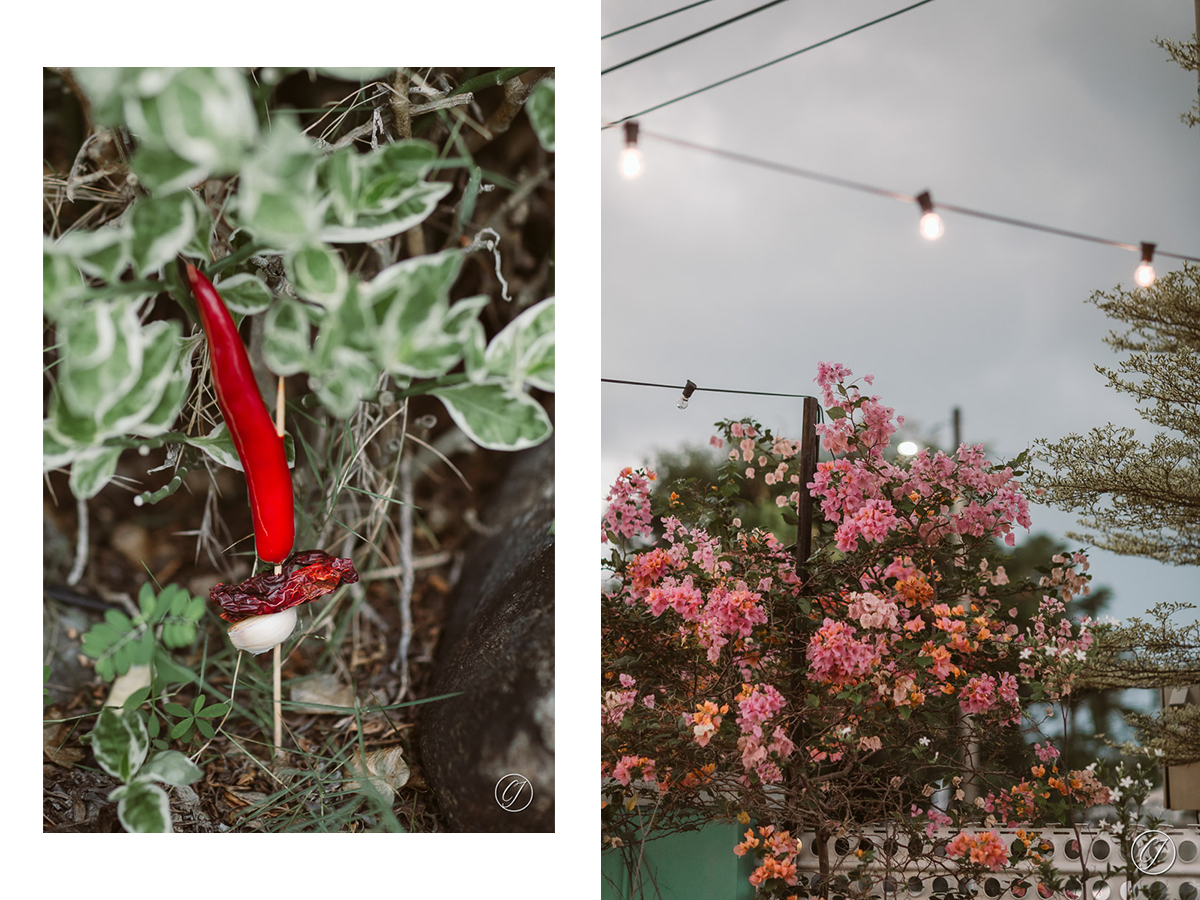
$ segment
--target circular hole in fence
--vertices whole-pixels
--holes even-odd
[[[868,838],[864,838],[859,841],[858,849],[866,853],[874,851],[874,843]]]
[[[1122,882],[1119,889],[1119,894],[1122,900],[1129,900],[1131,894],[1129,882]],[[1136,889],[1132,894],[1136,896]]]
[[[836,839],[834,847],[837,856],[842,857],[848,854],[850,850],[850,845],[848,839],[841,837]]]
[[[1065,855],[1070,859],[1075,860],[1080,858],[1081,854],[1081,847],[1080,842],[1076,839],[1070,839],[1066,844],[1064,848]]]
[[[886,856],[891,857],[895,856],[898,851],[898,844],[896,840],[892,838],[888,838],[883,845],[884,852]]]
[[[1064,888],[1064,894],[1067,900],[1079,900],[1082,894],[1082,888],[1077,879],[1069,879]]]
[[[1044,838],[1040,840],[1038,847],[1038,851],[1044,855],[1052,855],[1055,851],[1055,846],[1052,840]]]
[[[945,894],[949,889],[949,883],[945,877],[939,876],[932,881],[932,892],[935,894]]]
[[[1017,858],[1024,853],[1025,847],[1024,842],[1019,839],[1014,839],[1010,845],[1010,858]]]
[[[909,893],[913,895],[918,895],[922,893],[924,889],[924,884],[921,878],[912,875],[907,882],[907,888]]]
[[[1179,859],[1184,862],[1191,862],[1197,857],[1197,846],[1195,842],[1186,839],[1181,841],[1178,847],[1178,851]]]
[[[994,877],[989,877],[984,884],[984,891],[987,896],[992,898],[999,897],[1003,892],[1003,888],[999,880]]]
[[[976,883],[970,879],[965,879],[959,878],[957,884],[959,895],[963,897],[972,897],[976,896],[978,892]]]
[[[1039,882],[1037,886],[1037,891],[1040,896],[1046,900],[1050,900],[1053,895],[1053,892],[1046,884]]]
[[[1179,894],[1180,900],[1197,900],[1198,892],[1196,885],[1189,882],[1185,882],[1180,885]]]
[[[939,858],[945,858],[947,854],[946,850],[945,843],[940,843],[935,846],[933,850],[933,855]]]
[[[1167,900],[1169,895],[1167,885],[1161,881],[1155,881],[1149,886],[1148,897],[1152,900]]]
[[[1025,897],[1028,891],[1029,885],[1027,882],[1021,881],[1015,881],[1011,887],[1011,891],[1014,897],[1019,899]]]
[[[884,879],[883,884],[883,889],[885,897],[894,897],[898,890],[898,885],[895,879],[889,876]]]
[[[1107,859],[1110,854],[1110,846],[1106,839],[1096,839],[1091,845],[1091,852],[1095,859],[1102,860]]]
[[[912,835],[909,839],[907,846],[908,852],[910,856],[918,856],[923,850],[923,841],[918,835]]]
[[[1106,881],[1100,880],[1093,884],[1092,889],[1092,895],[1095,900],[1108,900],[1111,890],[1109,885]]]

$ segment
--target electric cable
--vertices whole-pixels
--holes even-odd
[[[638,133],[643,137],[763,169],[910,203],[919,203],[924,195],[913,195],[793,166],[647,131],[643,127]],[[938,201],[937,209],[1003,224],[1142,253],[1144,259],[1148,245],[1153,254],[1200,263],[1200,256],[1164,251],[1152,245],[1119,241]]]
[[[610,32],[601,36],[602,40],[627,32],[651,23],[704,4],[711,0],[696,0],[698,1],[674,10]]]
[[[605,75],[629,65],[685,43],[693,39],[715,31],[725,26],[787,1],[788,0],[772,0],[760,6],[686,36],[602,70],[601,75]]]
[[[738,79],[827,44],[917,8],[934,0],[919,0],[919,2],[876,19],[768,62],[666,101],[636,113],[603,124],[600,130],[605,130],[632,119],[637,118]]]
[[[761,396],[771,396],[803,399],[813,395],[806,394],[787,393],[715,388],[691,385],[691,391],[701,391]],[[690,385],[675,385],[609,378],[602,377],[601,382],[672,389],[682,391]]]

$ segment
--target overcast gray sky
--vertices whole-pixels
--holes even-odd
[[[917,206],[751,167],[645,138],[642,176],[628,181],[617,171],[622,129],[602,131],[602,376],[611,378],[763,391],[813,393],[817,361],[835,361],[876,378],[873,392],[920,428],[949,445],[951,409],[961,407],[964,440],[986,443],[994,458],[1011,458],[1035,441],[1112,422],[1144,428],[1130,400],[1109,391],[1092,366],[1116,360],[1102,339],[1113,324],[1086,300],[1094,290],[1131,284],[1138,253],[946,213],[946,235],[934,244],[919,238]],[[1197,77],[1170,62],[1153,38],[1189,39],[1196,26],[1193,0],[936,0],[903,15],[642,117],[641,129],[913,195],[928,189],[938,201],[1128,243],[1157,242],[1159,249],[1200,256],[1200,132],[1178,118],[1197,98]],[[617,120],[908,6],[907,0],[791,1],[602,77],[602,119]],[[623,466],[642,464],[660,450],[705,444],[720,418],[752,415],[780,434],[799,435],[800,401],[698,392],[683,412],[673,391],[605,384],[601,387],[603,489]],[[1198,571],[1094,551],[1092,573],[1115,591],[1114,616],[1141,613],[1160,599],[1200,600]],[[763,0],[718,0],[602,42],[602,66],[609,66],[762,4]],[[603,34],[686,4],[683,0],[603,0]],[[1038,506],[1032,529],[1062,536],[1075,517]],[[1183,264],[1156,256],[1159,273]]]

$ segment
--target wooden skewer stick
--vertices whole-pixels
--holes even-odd
[[[275,756],[277,760],[282,759],[282,718],[281,695],[281,652],[280,647],[278,643],[273,650],[273,712]],[[285,394],[283,377],[279,376],[278,380],[275,423],[277,433],[281,439],[284,434]],[[276,576],[282,572],[282,564],[276,564],[274,569]]]

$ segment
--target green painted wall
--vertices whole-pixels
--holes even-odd
[[[748,880],[754,868],[752,857],[748,855],[739,859],[733,852],[734,846],[741,841],[746,827],[733,823],[712,823],[696,831],[670,835],[646,842],[642,861],[643,887],[641,895],[629,896],[629,876],[620,853],[609,850],[602,854],[602,900],[753,900],[756,892]]]

